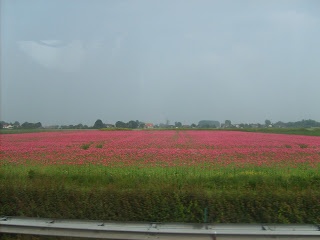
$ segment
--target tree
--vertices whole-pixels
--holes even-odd
[[[191,126],[193,128],[197,127],[196,126],[196,124],[192,123]]]
[[[225,127],[231,127],[232,126],[231,121],[232,120],[225,120]]]
[[[80,123],[76,125],[73,127],[76,129],[83,129],[84,128],[83,124]]]
[[[138,127],[138,123],[136,121],[130,120],[132,121],[129,121],[127,125],[128,125],[128,128],[136,129]]]
[[[220,127],[220,123],[218,121],[206,120],[201,120],[200,122],[199,120],[198,127],[201,128],[213,128]]]
[[[25,129],[30,129],[41,128],[42,126],[42,124],[40,122],[34,123],[25,122],[20,126]]]
[[[20,126],[23,128],[27,129],[31,129],[35,128],[33,123],[25,122]]]
[[[117,126],[115,127],[122,128],[127,128],[127,124],[121,121],[117,121],[115,125]]]
[[[0,129],[3,129],[3,125],[4,124],[0,123]]]
[[[180,122],[175,122],[175,127],[179,127],[177,128],[182,127],[182,123]]]
[[[265,126],[269,127],[267,126],[271,125],[271,121],[269,120],[265,120]]]
[[[286,126],[286,124],[284,122],[280,121],[279,121],[275,123],[274,126],[275,127],[282,128]]]
[[[99,129],[104,127],[104,125],[102,121],[102,120],[99,119],[97,120],[96,121],[94,124],[93,128],[95,129]]]

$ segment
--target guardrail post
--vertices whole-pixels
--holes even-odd
[[[207,208],[204,208],[204,223],[207,223]]]

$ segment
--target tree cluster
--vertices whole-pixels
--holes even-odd
[[[22,129],[33,129],[42,128],[42,124],[40,122],[34,123],[24,122],[21,126]]]
[[[0,129],[3,129],[4,125],[10,125],[14,127],[15,128],[19,128],[20,127],[20,123],[17,121],[13,122],[15,123],[10,122],[0,121]]]
[[[305,128],[320,127],[320,122],[318,122],[314,120],[309,119],[307,120],[303,120],[295,122],[288,122],[286,123],[279,121],[273,124],[273,127],[277,127],[294,128]]]
[[[145,124],[144,123],[139,121],[140,120],[133,121],[135,120],[132,120],[126,123],[121,121],[117,121],[115,125],[116,127],[121,128],[127,128],[136,129],[140,128],[141,129],[145,127]]]
[[[175,122],[175,127],[177,128],[181,128],[182,127],[182,123],[180,122]]]
[[[199,120],[198,127],[201,128],[219,128],[220,126],[220,122],[211,120],[201,120],[200,122]]]
[[[52,128],[68,129],[87,129],[91,128],[86,125],[84,125],[80,123],[76,125],[61,125],[60,127],[58,126],[52,126]]]
[[[277,128],[313,128],[320,127],[320,122],[318,122],[314,120],[308,119],[310,120],[305,120],[294,122],[287,122],[287,123],[280,121],[273,123],[269,120],[267,119],[264,124],[256,123],[246,124],[248,123],[244,123],[236,124],[241,128],[266,128],[270,127]],[[223,124],[223,128],[233,128],[236,126],[232,125],[230,120],[226,120],[224,126]]]

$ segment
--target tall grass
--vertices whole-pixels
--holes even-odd
[[[65,165],[60,167],[52,166],[27,167],[23,166],[3,166],[0,175],[0,179],[2,183],[8,182],[20,185],[28,182],[49,181],[58,185],[62,184],[66,187],[71,187],[78,186],[82,189],[98,187],[102,188],[108,186],[113,186],[120,189],[153,188],[157,188],[161,189],[164,185],[171,186],[172,184],[188,188],[191,187],[201,188],[209,192],[230,189],[236,190],[251,189],[263,189],[273,187],[277,189],[282,188],[288,190],[304,190],[310,188],[316,189],[320,187],[320,180],[319,169],[293,169],[255,168],[228,168],[216,170],[215,171],[199,167],[189,168],[178,167],[174,168],[130,168],[114,167],[110,168],[101,166],[67,166]]]
[[[214,171],[198,167],[192,168],[135,168],[107,167],[91,165],[87,166],[36,166],[31,167],[3,165],[0,174],[0,215],[40,217],[96,219],[123,221],[156,221],[179,222],[203,222],[203,209],[208,207],[209,213],[208,218],[209,222],[257,222],[280,223],[320,223],[320,177],[318,169],[278,169],[264,168],[222,169]]]
[[[244,222],[294,223],[318,223],[320,219],[320,194],[318,190],[320,186],[320,177],[316,170],[309,170],[303,173],[299,171],[275,171],[271,169],[259,170],[245,169],[236,172],[226,171],[213,172],[179,168],[175,169],[138,169],[106,168],[90,166],[77,168],[72,167],[54,168],[50,167],[42,168],[6,167],[5,171],[1,171],[1,183],[0,214],[35,217],[76,218],[127,221],[199,222],[203,221],[203,209],[208,207],[208,222],[225,222],[229,223]]]

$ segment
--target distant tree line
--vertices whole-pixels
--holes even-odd
[[[198,127],[201,128],[219,128],[220,126],[220,122],[216,121],[208,120],[201,120],[200,122],[199,120]]]
[[[51,127],[51,128],[55,128],[59,129],[57,128],[64,129],[89,129],[91,128],[86,125],[84,125],[80,123],[81,124],[73,125],[62,125],[59,127],[58,125],[52,126]]]
[[[264,128],[268,127],[281,128],[313,128],[320,127],[320,122],[311,119],[285,123],[281,121],[274,123],[267,119],[264,124],[258,123],[249,123],[232,124],[231,120],[226,120],[222,125],[220,122],[211,120],[202,120],[197,124],[193,123],[190,125],[184,125],[180,122],[175,122],[174,124],[170,124],[168,120],[164,123],[154,125],[154,128],[220,128],[218,127],[227,128]],[[59,129],[92,129],[109,128],[116,127],[120,128],[141,129],[146,128],[145,123],[138,120],[132,120],[128,122],[118,121],[114,124],[116,125],[103,123],[102,120],[99,119],[95,121],[93,126],[84,125],[80,123],[75,125],[54,125],[44,128]],[[32,129],[43,128],[41,122],[33,123],[25,122],[20,125],[19,121],[11,122],[0,121],[0,129],[9,126],[14,129]]]
[[[237,127],[244,128],[266,128],[270,127],[277,128],[313,128],[320,127],[320,122],[318,122],[314,120],[308,119],[310,120],[303,120],[295,122],[287,122],[287,123],[280,121],[273,123],[269,120],[267,119],[264,124],[256,123],[249,123],[251,124],[243,123],[233,125],[230,120],[226,120],[224,124],[222,124],[222,127],[225,128],[233,128]]]
[[[21,128],[24,129],[33,129],[42,128],[42,126],[41,122],[34,123],[24,122],[25,123],[21,124]]]
[[[274,127],[278,127],[295,128],[305,128],[320,127],[320,122],[318,122],[314,120],[308,119],[310,120],[303,120],[295,122],[288,122],[286,123],[279,121],[273,124]]]
[[[114,124],[116,125],[110,124],[106,124],[101,121],[103,120],[97,119],[92,128],[94,129],[109,128],[115,127],[120,128],[121,128],[139,129],[139,128],[141,129],[145,127],[145,123],[142,122],[138,120],[132,120],[126,123],[127,122],[118,121]]]
[[[4,128],[4,126],[10,126],[14,129],[34,129],[41,128],[42,126],[41,122],[34,123],[24,122],[24,123],[20,125],[21,124],[17,121],[13,122],[15,123],[10,122],[10,123],[3,121],[1,121],[0,124],[0,129]]]
[[[145,127],[145,123],[138,121],[140,120],[133,121],[135,120],[132,120],[126,123],[121,121],[117,121],[115,125],[116,127],[120,128],[124,128],[139,129],[143,129]]]

